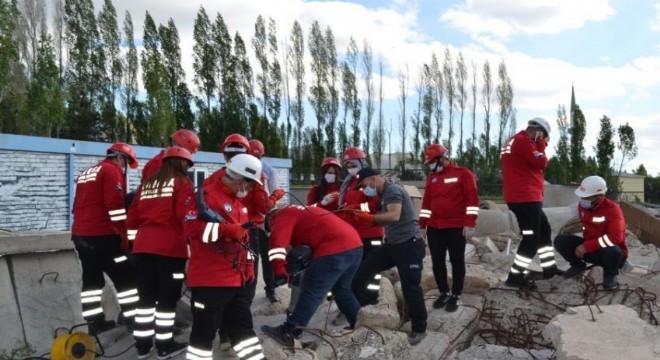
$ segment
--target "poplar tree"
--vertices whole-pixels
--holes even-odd
[[[499,82],[496,89],[496,95],[499,106],[498,116],[499,115],[498,141],[497,146],[498,150],[502,146],[505,134],[504,133],[511,115],[512,111],[513,92],[510,78],[509,78],[504,60],[502,60],[499,65],[498,72]]]
[[[365,107],[366,112],[365,123],[365,132],[364,151],[367,156],[367,163],[371,165],[370,153],[371,151],[371,130],[374,112],[375,110],[374,102],[373,69],[373,54],[371,46],[367,40],[365,39],[363,43],[362,59],[363,71],[363,78],[366,92]]]
[[[454,129],[453,125],[454,119],[454,109],[456,105],[456,89],[453,72],[453,62],[448,46],[445,50],[445,54],[443,68],[443,78],[445,90],[445,94],[447,101],[448,112],[449,116],[448,120],[449,126],[447,139],[444,143],[450,155],[454,155],[452,151],[452,142],[454,134]]]
[[[327,110],[326,108],[327,123],[325,129],[326,137],[325,156],[335,156],[336,147],[337,147],[336,125],[339,108],[339,91],[337,88],[339,79],[339,71],[336,46],[333,33],[330,27],[327,27],[325,33],[326,59],[327,67],[326,88],[327,98]]]
[[[485,168],[490,169],[492,164],[491,145],[490,133],[491,129],[491,122],[490,117],[493,94],[493,87],[492,76],[489,62],[486,60],[483,65],[482,78],[483,83],[481,93],[481,101],[484,113],[484,140],[482,146],[485,150]]]
[[[435,53],[432,53],[430,67],[430,71],[433,89],[432,96],[435,130],[432,135],[432,143],[440,143],[440,141],[443,125],[443,118],[444,116],[442,108],[442,103],[444,96],[444,89],[443,74],[437,57]]]
[[[118,122],[115,104],[121,83],[123,68],[120,53],[120,47],[121,37],[117,20],[116,10],[111,0],[104,0],[103,7],[99,13],[98,20],[99,30],[105,53],[105,72],[106,76],[105,85],[103,91],[103,103],[102,118],[106,133],[112,142],[118,141],[121,128]]]
[[[123,33],[127,50],[124,58],[123,89],[122,103],[125,110],[125,130],[123,136],[124,142],[129,143],[133,141],[132,131],[135,126],[134,122],[137,116],[138,103],[136,98],[138,91],[138,54],[134,38],[134,30],[132,18],[129,12],[126,10],[123,25]]]
[[[578,183],[585,174],[585,157],[584,140],[586,133],[586,120],[579,106],[575,104],[571,110],[571,119],[569,151],[570,165],[570,174],[569,181],[572,182]]]
[[[305,49],[304,44],[303,31],[298,21],[294,21],[290,36],[290,41],[288,49],[287,48],[290,73],[294,84],[293,89],[294,100],[292,102],[292,116],[295,126],[294,131],[294,152],[296,155],[294,158],[294,167],[301,164],[303,153],[303,141],[304,111],[305,83],[304,79],[305,75],[304,56]]]
[[[311,138],[313,149],[313,156],[312,161],[316,163],[320,163],[324,153],[324,129],[327,119],[328,102],[329,100],[326,85],[328,81],[328,66],[325,41],[320,25],[318,21],[314,21],[311,26],[308,43],[311,60],[310,68],[312,76],[312,83],[309,88],[309,98],[310,104],[315,114],[316,122],[316,128]]]
[[[603,115],[600,121],[600,129],[595,147],[594,148],[596,155],[598,170],[597,174],[605,179],[608,184],[612,173],[611,167],[615,149],[614,141],[614,130],[609,117]]]
[[[200,7],[194,22],[193,31],[193,38],[194,42],[193,49],[193,64],[194,74],[193,81],[199,91],[204,97],[202,102],[205,106],[201,111],[207,115],[210,113],[211,103],[216,87],[216,76],[217,59],[212,36],[212,25],[208,16],[204,8]]]
[[[459,52],[455,71],[456,87],[456,96],[457,94],[456,102],[460,111],[459,126],[459,136],[458,157],[463,157],[463,123],[465,110],[467,99],[467,90],[466,86],[467,80],[467,68],[462,53]]]
[[[345,60],[342,64],[342,103],[344,108],[343,127],[347,131],[344,135],[346,139],[342,139],[342,134],[340,131],[340,155],[350,146],[359,146],[360,137],[361,137],[359,124],[360,116],[360,100],[357,91],[357,78],[356,72],[358,52],[358,47],[356,41],[351,36],[345,56]],[[350,113],[350,132],[351,136],[348,135],[349,120],[348,116]]]

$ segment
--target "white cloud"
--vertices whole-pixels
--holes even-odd
[[[660,3],[653,4],[656,11],[656,18],[651,21],[650,22],[650,26],[651,30],[656,31],[660,31]]]
[[[441,17],[448,25],[471,35],[488,34],[503,38],[518,34],[555,34],[566,30],[580,28],[590,21],[602,21],[614,14],[614,9],[609,5],[607,0],[583,0],[579,1],[569,0],[540,1],[534,0],[502,1],[498,0],[466,0],[465,2],[446,11]]]

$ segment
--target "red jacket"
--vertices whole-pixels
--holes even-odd
[[[197,201],[194,197],[187,208],[184,223],[184,234],[190,242],[191,252],[188,268],[188,287],[239,287],[245,285],[247,273],[254,267],[252,256],[248,253],[250,239],[246,238],[240,241],[219,239],[216,243],[204,242],[205,236],[217,231],[215,225],[218,223],[208,223],[198,217]],[[216,181],[204,185],[204,199],[208,207],[214,210],[224,218],[227,223],[243,224],[249,220],[247,210],[239,199],[235,197],[235,192],[218,180],[224,175],[225,169],[217,171]]]
[[[307,196],[307,205],[312,205],[320,207],[325,209],[329,211],[334,211],[338,209],[338,201],[336,200],[326,206],[322,205],[320,200],[316,202],[317,194],[318,190],[319,192],[320,185],[318,184],[311,188]],[[322,195],[321,198],[326,195],[335,192],[339,192],[342,183],[339,180],[334,183],[330,183],[326,185],[325,191]]]
[[[249,214],[249,219],[258,225],[263,224],[265,216],[276,204],[277,200],[273,200],[266,191],[263,185],[255,183],[253,189],[249,191],[245,198],[240,199],[247,209]],[[224,175],[224,168],[215,172],[204,181],[204,187],[211,183],[216,182]],[[263,184],[266,179],[262,172],[260,178]]]
[[[578,205],[578,214],[584,228],[583,236],[586,252],[593,252],[611,246],[619,246],[627,259],[628,251],[625,241],[626,241],[625,233],[626,225],[621,209],[617,203],[604,197],[603,200],[592,209],[585,209]]]
[[[344,206],[369,212],[375,214],[379,212],[379,206],[381,199],[380,195],[372,197],[367,197],[362,191],[353,188],[359,184],[355,177],[351,177],[351,183],[346,190],[344,197]],[[344,216],[343,219],[355,227],[362,239],[375,238],[384,236],[384,230],[382,226],[362,224],[356,221],[351,217]]]
[[[164,154],[164,150],[161,150],[159,154],[158,154],[153,158],[147,162],[142,170],[142,181],[149,179],[152,175],[156,173],[158,169],[162,166]]]
[[[183,224],[187,206],[193,199],[193,185],[189,179],[173,178],[163,188],[159,195],[152,182],[144,184],[137,192],[128,212],[128,239],[133,241],[133,253],[146,253],[178,258],[188,258],[187,243],[183,233]]]
[[[125,180],[123,172],[119,164],[112,160],[106,159],[82,172],[76,179],[76,186],[75,197],[72,212],[74,219],[71,231],[73,236],[97,236],[118,234],[126,242],[126,211],[124,207],[125,187]]]
[[[302,245],[309,245],[313,250],[312,259],[340,253],[363,246],[359,235],[354,228],[338,217],[321,208],[310,206],[291,205],[280,210],[272,220],[269,244],[269,257],[271,261],[286,252],[286,248],[290,246],[294,247]]]
[[[427,176],[420,214],[419,223],[421,228],[431,227],[440,229],[466,227],[475,227],[479,208],[479,202],[474,174],[468,169],[451,164],[439,172],[433,172]]]
[[[547,165],[548,160],[544,152],[546,147],[545,140],[540,140],[535,143],[529,135],[523,130],[512,137],[504,144],[501,150],[501,163],[503,179],[504,199],[507,203],[538,202],[543,201],[544,183],[544,177],[543,172]]]

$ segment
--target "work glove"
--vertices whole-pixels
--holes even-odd
[[[474,227],[464,227],[463,230],[463,235],[466,240],[468,240],[472,238],[476,233],[476,228]]]
[[[221,238],[222,238],[226,241],[237,240],[245,239],[248,235],[248,231],[241,224],[237,224],[221,223],[219,229],[219,233]]]
[[[270,197],[275,199],[275,201],[279,200],[285,195],[285,191],[282,189],[275,189],[270,196]]]
[[[322,198],[321,203],[323,206],[327,206],[332,203],[338,200],[338,192],[333,192],[328,194],[327,194]]]
[[[352,216],[355,221],[361,224],[368,225],[372,225],[373,223],[373,219],[374,215],[363,211],[358,210],[354,210]]]
[[[286,261],[279,259],[275,259],[271,261],[272,268],[275,278],[275,282],[279,284],[280,283],[284,284],[290,282],[290,277],[287,271],[286,266]]]

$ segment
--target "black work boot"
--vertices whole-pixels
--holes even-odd
[[[535,290],[536,286],[534,282],[527,279],[522,273],[516,274],[510,272],[506,281],[505,285],[518,288],[522,290]]]
[[[294,346],[294,339],[295,337],[292,331],[288,329],[283,325],[275,327],[264,325],[261,328],[262,332],[268,335],[277,341],[282,345],[286,347],[293,348]]]
[[[563,271],[562,271],[555,265],[543,269],[543,278],[545,279],[549,279],[555,276],[558,276],[563,275]]]
[[[573,278],[579,276],[583,273],[584,273],[586,269],[586,265],[584,264],[574,264],[576,265],[571,265],[570,268],[565,271],[562,275],[565,279],[568,279]]]
[[[602,285],[605,290],[613,290],[618,288],[619,286],[616,275],[603,275],[603,281]]]
[[[435,300],[433,304],[433,308],[438,309],[440,309],[444,307],[447,303],[450,297],[450,294],[446,292],[442,292],[439,297]]]

